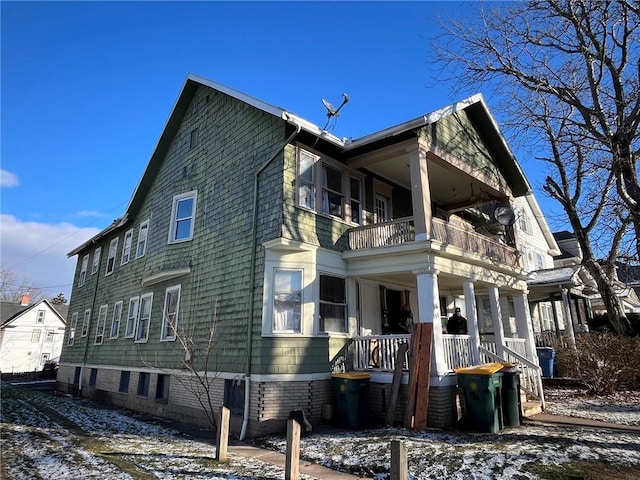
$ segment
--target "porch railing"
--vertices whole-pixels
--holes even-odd
[[[504,338],[505,346],[510,350],[514,351],[522,357],[526,357],[526,349],[525,344],[526,340],[523,338]],[[497,355],[495,339],[492,335],[483,335],[481,341],[481,346],[490,351],[493,355]],[[495,360],[487,358],[481,355],[481,362],[494,362]],[[508,362],[517,362],[517,360],[507,356],[504,360]]]
[[[515,249],[490,238],[454,225],[438,218],[432,218],[431,238],[441,243],[454,246],[470,252],[477,253],[508,264],[516,265],[519,260]],[[348,231],[348,237],[349,249],[353,250],[373,248],[405,244],[415,240],[414,217],[406,217],[400,219],[353,228]]]
[[[452,371],[456,368],[462,368],[472,366],[473,362],[471,354],[471,350],[470,335],[461,335],[443,334],[443,346],[445,361],[448,371]]]
[[[350,343],[348,349],[348,354],[352,360],[354,370],[394,371],[396,366],[396,358],[399,345],[403,343],[409,343],[411,335],[378,335],[376,336],[364,336],[354,337]],[[403,370],[409,370],[408,351],[403,360]]]

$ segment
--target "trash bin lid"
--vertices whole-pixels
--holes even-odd
[[[499,371],[503,368],[503,364],[495,362],[496,363],[487,363],[482,365],[467,367],[458,368],[454,368],[454,371],[458,374],[466,374],[487,375],[491,375]]]
[[[333,373],[331,374],[332,378],[338,378],[349,379],[353,380],[370,379],[371,377],[372,376],[368,373],[362,372],[346,372],[342,373]]]

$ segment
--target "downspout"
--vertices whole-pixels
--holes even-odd
[[[87,334],[86,341],[83,354],[83,359],[81,365],[80,376],[78,388],[79,390],[80,396],[82,396],[82,390],[84,374],[88,350],[90,339],[90,334],[91,318],[90,316]],[[97,295],[98,287],[100,279],[99,272],[99,267],[98,270],[96,280],[96,284],[94,289],[92,301],[91,306],[91,317],[94,314]],[[84,323],[84,311],[83,313],[83,325]]]
[[[253,199],[253,213],[251,233],[252,243],[252,247],[250,263],[249,298],[247,329],[247,347],[244,404],[243,419],[239,441],[244,441],[249,419],[250,393],[251,359],[252,339],[252,329],[253,313],[255,301],[254,284],[256,275],[255,268],[257,249],[257,240],[256,236],[258,216],[258,196],[259,176],[278,156],[291,141],[298,135],[301,130],[301,125],[297,124],[296,129],[256,172],[254,176]]]

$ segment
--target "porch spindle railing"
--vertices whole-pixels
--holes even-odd
[[[398,348],[400,344],[410,342],[410,335],[377,335],[375,336],[362,336],[354,337],[351,342],[349,348],[349,354],[353,360],[353,366],[354,370],[359,370],[394,371],[396,364],[396,359]],[[408,351],[403,360],[403,369],[408,371]]]
[[[472,366],[473,362],[471,354],[471,343],[469,335],[462,335],[442,334],[445,361],[448,371],[452,371],[456,368]]]

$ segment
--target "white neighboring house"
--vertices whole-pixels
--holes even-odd
[[[6,302],[0,302],[0,373],[13,373],[41,371],[47,361],[58,359],[61,353],[66,322],[67,305],[54,306],[47,300],[42,300],[29,306],[29,299],[24,297],[22,303]]]

